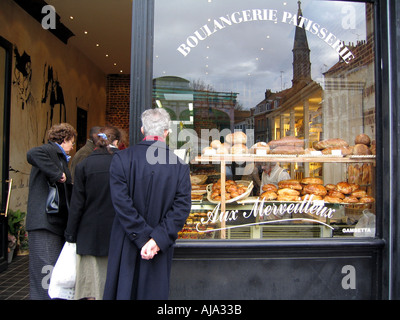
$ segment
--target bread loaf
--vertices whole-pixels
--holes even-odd
[[[246,145],[242,144],[235,144],[231,147],[230,152],[232,154],[244,154],[248,153],[248,149],[247,149]]]
[[[213,140],[210,145],[212,148],[217,149],[221,146],[221,142],[218,140]]]
[[[247,137],[245,133],[241,131],[236,131],[236,132],[229,134],[225,137],[225,141],[231,144],[231,145],[238,144],[246,144],[247,142]]]
[[[314,146],[315,149],[322,150],[326,148],[335,147],[347,147],[349,146],[347,142],[345,140],[338,138],[334,138],[332,139],[328,139],[317,142]]]
[[[367,145],[363,144],[356,144],[353,148],[353,154],[356,155],[371,155],[372,153],[370,149]]]
[[[292,146],[285,146],[281,145],[283,146],[278,146],[272,149],[271,147],[269,154],[284,154],[286,155],[289,154],[304,154],[304,150],[302,147]]]
[[[299,147],[304,148],[304,140],[302,139],[297,138],[294,136],[287,136],[280,139],[270,141],[268,144],[271,149],[275,148],[279,146],[286,146]]]
[[[357,135],[355,139],[355,144],[363,144],[369,146],[371,142],[370,137],[366,134],[362,133],[362,134]]]
[[[353,151],[353,147],[349,147],[349,146],[347,147],[329,147],[322,150],[321,152],[326,155],[331,154],[333,150],[340,150],[342,155],[346,156],[347,155],[351,155]]]

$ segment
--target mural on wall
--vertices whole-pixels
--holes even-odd
[[[31,87],[32,74],[31,57],[24,51],[21,56],[19,52],[17,47],[15,45],[14,51],[15,61],[14,76],[13,83],[18,89],[18,100],[20,100],[21,105],[22,109],[24,109],[29,100],[32,98]]]
[[[49,104],[50,108],[46,115],[46,125],[43,140],[45,143],[45,135],[47,131],[53,124],[53,120],[57,123],[66,122],[66,108],[64,98],[63,90],[57,78],[54,74],[53,67],[49,65],[45,64],[44,69],[43,76],[44,84],[41,103],[44,104]],[[58,110],[55,110],[56,106],[58,106]],[[58,115],[58,117],[54,117]]]

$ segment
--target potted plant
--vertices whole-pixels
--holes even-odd
[[[13,255],[16,247],[20,242],[21,229],[22,230],[24,230],[24,226],[23,223],[26,213],[19,210],[16,211],[10,210],[8,212],[8,245],[9,250],[8,257],[9,264],[12,260]],[[25,232],[22,233],[25,235]]]

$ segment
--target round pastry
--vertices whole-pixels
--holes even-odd
[[[351,196],[358,198],[366,197],[367,195],[366,191],[362,190],[357,190],[353,192],[352,191]]]
[[[315,177],[308,177],[301,179],[300,183],[303,184],[321,184],[321,185],[323,184],[323,180],[319,178]]]
[[[371,155],[372,153],[368,146],[364,144],[356,144],[353,148],[353,155]]]
[[[347,196],[349,197],[345,197],[343,200],[344,203],[357,203],[359,202],[358,198],[357,198],[353,196]]]
[[[263,192],[260,196],[260,198],[263,198],[267,200],[273,200],[277,199],[278,196],[277,196],[276,192],[270,191],[265,191],[267,192]]]
[[[227,185],[226,187],[226,191],[230,193],[234,192],[238,192],[238,189],[236,185],[230,184],[232,185]]]
[[[331,203],[341,203],[342,201],[342,199],[335,197],[331,197],[333,196],[326,195],[323,200],[326,202]]]
[[[323,197],[318,195],[312,194],[306,194],[302,196],[301,199],[302,200],[309,200],[311,199],[312,201],[317,200],[323,200]]]
[[[342,199],[346,198],[344,197],[346,196],[342,193],[338,191],[334,190],[330,190],[328,193],[328,194],[330,197],[334,197]]]
[[[239,192],[237,191],[234,191],[230,192],[230,194],[231,198],[235,198],[240,196]]]
[[[326,184],[325,187],[328,191],[333,190],[337,189],[336,188],[336,185],[334,184]]]
[[[236,131],[236,132],[229,134],[226,136],[225,140],[229,143],[233,145],[234,144],[246,144],[247,142],[247,137],[245,133],[241,131]]]
[[[218,140],[213,140],[210,145],[212,148],[217,149],[221,146],[221,142]]]
[[[366,134],[362,133],[364,134],[360,134],[356,136],[355,140],[355,144],[363,144],[369,146],[371,142],[370,137]]]
[[[340,182],[336,184],[336,191],[338,191],[344,194],[349,194],[353,191],[350,190],[352,190],[350,184],[346,182]]]
[[[353,192],[359,189],[359,185],[355,183],[349,183],[352,191]]]
[[[319,184],[308,184],[304,186],[303,191],[304,193],[308,194],[312,194],[321,196],[325,196],[327,194],[327,190],[326,189],[323,185]]]
[[[277,200],[280,201],[296,201],[300,200],[300,197],[299,196],[289,195],[278,195]]]
[[[273,184],[266,184],[262,186],[262,190],[265,191],[270,191],[277,192],[278,188]]]
[[[370,196],[365,196],[367,197],[363,197],[359,199],[359,202],[362,203],[372,203],[376,200],[374,198]]]
[[[231,147],[230,152],[230,153],[235,154],[244,154],[248,153],[248,149],[247,149],[246,145],[242,144],[235,144]]]
[[[280,196],[299,196],[300,194],[301,193],[297,190],[290,188],[282,188],[277,191],[277,194]]]
[[[302,190],[302,187],[298,180],[293,179],[289,179],[287,180],[283,180],[279,182],[278,183],[278,187],[281,188],[289,188],[297,190]]]

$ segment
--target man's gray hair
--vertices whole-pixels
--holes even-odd
[[[169,113],[165,109],[161,108],[157,108],[153,109],[148,109],[143,112],[141,117],[144,134],[146,136],[164,136],[164,130],[169,130],[170,118]]]

